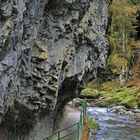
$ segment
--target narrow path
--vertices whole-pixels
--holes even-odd
[[[64,111],[64,116],[61,120],[59,124],[59,127],[57,131],[63,129],[72,125],[79,122],[80,118],[80,110],[76,108],[70,106],[66,106],[65,113]],[[64,131],[61,135],[62,136],[68,135],[69,134],[76,130],[78,126],[77,125]],[[63,139],[64,140],[76,140],[76,136],[78,135],[74,134],[72,135],[71,135]],[[57,140],[57,136],[55,136],[53,140]]]

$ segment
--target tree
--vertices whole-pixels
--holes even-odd
[[[113,1],[110,7],[110,11],[112,14],[112,21],[110,29],[110,41],[114,48],[116,49],[117,46],[122,46],[122,52],[125,53],[126,53],[126,48],[130,40],[133,39],[133,34],[135,34],[136,30],[136,25],[135,27],[137,21],[136,20],[136,16],[138,9],[139,4],[135,4],[131,1],[133,0],[113,0]]]

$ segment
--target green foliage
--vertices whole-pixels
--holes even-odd
[[[129,96],[128,93],[128,89],[126,88],[118,89],[120,88],[117,89],[115,88],[109,91],[105,91],[107,92],[103,94],[104,98],[99,104],[101,105],[99,106],[108,106],[119,105],[122,100],[126,97]]]
[[[117,89],[119,86],[119,84],[115,82],[103,82],[105,83],[101,84],[101,89],[104,90],[109,91],[115,89]]]
[[[101,84],[100,83],[100,88],[98,88],[98,91],[95,87],[96,83],[94,82],[90,82],[90,87],[87,88],[82,91],[82,94],[85,95],[90,95],[94,97],[95,99],[95,101],[93,103],[98,106],[107,107],[113,106],[116,105],[123,105],[127,108],[139,108],[140,106],[140,86],[130,87],[121,87],[118,83],[114,82],[105,82]]]
[[[89,88],[93,89],[97,89],[99,85],[99,83],[95,81],[96,82],[89,82],[87,86]]]
[[[140,8],[140,3],[135,3],[131,0],[113,0],[111,5],[110,6],[109,11],[111,15],[112,21],[111,19],[111,24],[109,30],[109,34],[108,38],[113,51],[108,60],[108,66],[113,73],[119,75],[121,72],[121,68],[123,67],[127,67],[130,60],[132,53],[132,49],[131,51],[132,44],[131,42],[136,42],[134,41],[135,37],[137,24],[137,19],[136,21],[137,14]],[[134,44],[136,43],[132,43]]]
[[[93,81],[95,82],[89,82],[87,86],[89,88],[94,89],[98,89],[96,90],[100,89],[100,84],[101,86],[102,80],[99,78],[98,78]]]
[[[113,0],[109,10],[112,15],[112,22],[110,28],[110,35],[109,39],[111,44],[115,48],[119,46],[122,46],[122,49],[126,49],[125,47],[127,46],[129,41],[134,38],[133,37],[133,36],[136,32],[136,26],[133,26],[137,24],[136,15],[139,9],[139,4],[135,5],[137,4],[132,3],[132,1],[130,0]],[[121,49],[120,47],[119,49]]]
[[[92,132],[92,133],[96,134],[96,133],[100,128],[99,124],[93,119],[91,118],[87,118],[87,120],[86,120]]]
[[[108,68],[110,69],[112,73],[116,75],[120,75],[121,72],[123,67],[128,67],[132,54],[132,50],[130,46],[127,47],[127,52],[124,56],[123,54],[118,52],[114,50],[110,56],[108,57],[107,64]]]
[[[118,87],[113,89],[112,89],[104,91],[105,92],[100,91],[102,92],[98,91],[100,92],[100,95],[104,96],[103,100],[100,101],[98,105],[103,106],[108,106],[119,105],[123,105],[128,108],[132,108],[136,107],[137,108],[139,103],[139,99],[136,97],[139,95],[138,91],[138,87],[129,88],[125,87],[124,88]]]
[[[127,107],[130,108],[138,107],[138,104],[136,99],[132,96],[128,96],[124,98],[121,103],[122,104]]]

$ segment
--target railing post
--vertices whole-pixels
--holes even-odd
[[[58,135],[58,140],[61,140],[61,132],[59,130]]]
[[[85,98],[84,101],[82,108],[83,112],[83,121],[86,115],[86,112],[87,108],[86,110],[87,106],[87,102]]]
[[[16,122],[15,111],[14,114],[14,140],[16,140]]]
[[[88,100],[84,99],[83,106],[82,104],[80,115],[80,119],[78,123],[71,126],[71,127],[77,125],[76,128],[77,126],[76,132],[77,130],[77,135],[76,136],[77,140],[80,140],[80,136],[84,126],[86,116],[87,108],[87,101]],[[57,137],[57,140],[60,140],[64,138],[65,137],[67,136],[63,136],[62,133],[60,133],[64,131],[64,129],[60,131],[59,131],[56,133],[55,133]],[[52,139],[54,135],[54,133],[52,130],[52,135],[48,137]],[[62,137],[60,136],[62,135]]]
[[[80,140],[80,123],[78,123],[78,129],[77,127],[78,131],[77,140]]]
[[[54,130],[52,128],[51,136],[51,140],[53,138]]]
[[[13,140],[16,140],[16,111],[13,105]]]
[[[74,108],[74,100],[72,100],[72,105]]]
[[[81,125],[80,129],[82,130],[83,124],[83,114],[81,110],[80,117],[80,127]]]
[[[87,100],[85,98],[84,103],[84,113],[86,116],[87,106]]]

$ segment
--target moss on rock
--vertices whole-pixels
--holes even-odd
[[[127,107],[130,108],[137,108],[138,106],[137,100],[133,97],[132,96],[128,96],[124,98],[121,103],[122,104]]]
[[[98,90],[96,89],[95,88],[96,83],[92,84],[90,81],[90,86],[82,91],[82,95],[86,95],[93,96],[95,99],[93,103],[94,105],[98,106],[107,107],[119,105],[123,105],[127,108],[140,108],[140,87],[136,86],[137,87],[121,87],[118,83],[112,82],[107,82],[100,84],[100,88]],[[94,89],[92,87],[93,85]]]
[[[99,94],[98,90],[93,89],[89,88],[85,88],[87,89],[82,90],[81,94],[87,96],[91,96],[95,97],[95,98],[99,96]]]
[[[117,89],[119,86],[119,84],[115,82],[103,82],[105,83],[101,84],[101,89],[104,90],[108,90]]]

